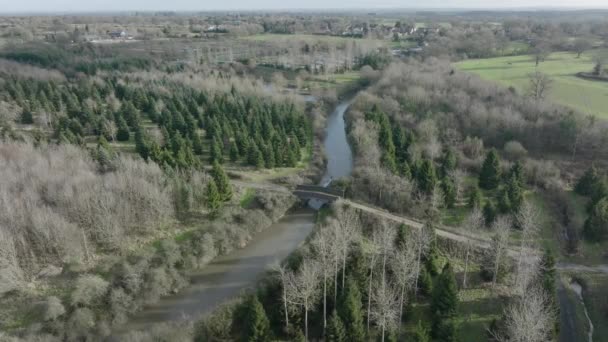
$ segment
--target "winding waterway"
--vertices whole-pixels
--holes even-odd
[[[315,211],[311,209],[299,209],[289,213],[273,225],[257,235],[246,247],[215,259],[207,266],[190,274],[191,284],[185,289],[174,295],[164,297],[158,303],[148,306],[131,318],[129,322],[120,328],[116,333],[147,329],[155,324],[189,318],[197,318],[210,312],[220,304],[236,296],[242,291],[254,285],[274,261],[284,259],[300,245],[312,231],[314,224]],[[352,153],[347,141],[343,116],[351,101],[344,101],[338,105],[328,118],[326,130],[325,149],[328,163],[323,179],[323,184],[328,184],[331,180],[350,175],[352,168]]]

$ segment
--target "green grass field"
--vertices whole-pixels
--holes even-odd
[[[547,74],[554,80],[549,95],[549,99],[557,103],[571,107],[585,113],[596,115],[600,117],[608,118],[608,82],[585,80],[574,75],[579,72],[590,72],[594,66],[591,52],[584,54],[578,59],[574,53],[564,52],[558,52],[550,55],[545,62],[540,63],[538,70]],[[528,75],[536,70],[534,58],[528,55],[501,57],[496,58],[469,60],[456,63],[456,68],[477,74],[483,78],[495,81],[506,86],[514,86],[520,93],[525,93],[529,83]]]

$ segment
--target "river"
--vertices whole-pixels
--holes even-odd
[[[312,231],[314,226],[315,209],[298,209],[290,212],[270,227],[256,235],[252,241],[245,247],[215,259],[208,265],[189,274],[191,282],[189,286],[177,294],[164,297],[157,303],[146,307],[131,318],[128,323],[118,329],[116,333],[146,329],[158,323],[174,321],[189,318],[197,318],[212,311],[220,304],[236,296],[244,290],[254,285],[274,261],[284,259],[300,245]],[[338,105],[328,118],[326,131],[325,148],[328,163],[323,179],[327,183],[334,179],[350,175],[352,168],[352,153],[347,141],[343,116],[350,103],[345,101]]]

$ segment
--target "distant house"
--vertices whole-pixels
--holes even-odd
[[[123,39],[127,37],[127,33],[124,31],[112,31],[107,33],[112,39]]]

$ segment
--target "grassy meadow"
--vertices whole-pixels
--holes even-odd
[[[594,65],[592,58],[595,51],[585,53],[579,59],[575,53],[567,52],[557,52],[552,54],[538,66],[538,70],[550,76],[553,80],[548,98],[557,103],[571,107],[583,113],[595,115],[599,117],[608,118],[608,82],[586,80],[575,76],[579,72],[590,72]],[[526,91],[529,84],[528,75],[536,70],[534,57],[529,55],[516,56],[469,60],[456,63],[456,67],[461,70],[474,73],[485,79],[495,81],[506,86],[512,86],[522,93]]]

